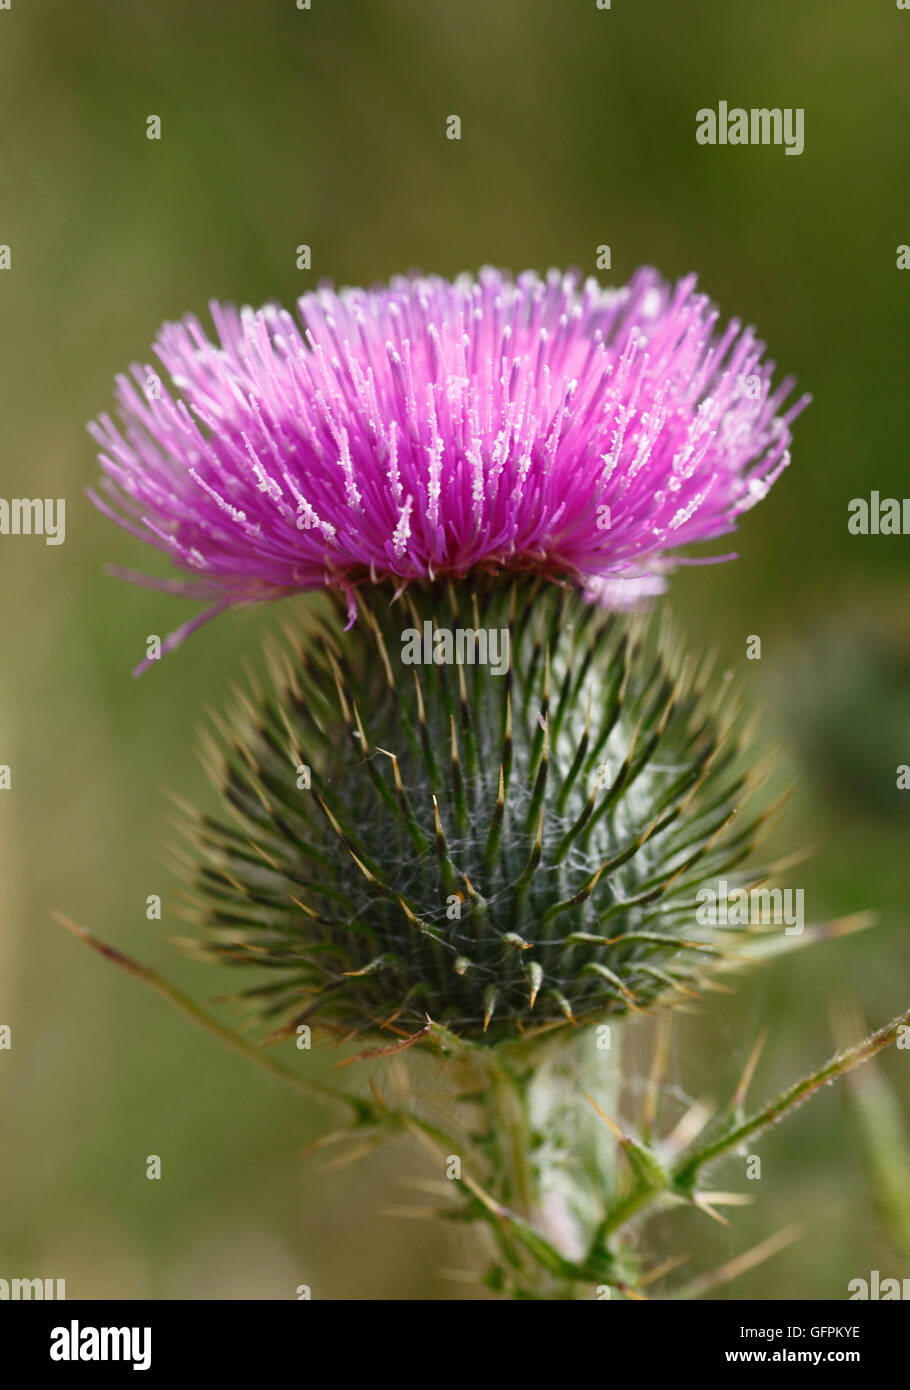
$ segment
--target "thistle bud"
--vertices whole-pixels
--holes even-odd
[[[698,979],[736,930],[695,924],[695,894],[700,884],[730,873],[749,850],[757,826],[737,819],[748,781],[737,764],[737,727],[729,683],[681,658],[679,641],[651,619],[605,612],[556,585],[517,580],[507,584],[412,588],[395,604],[381,587],[347,633],[342,610],[330,598],[272,663],[274,694],[240,699],[213,765],[237,823],[203,818],[197,823],[205,950],[220,960],[260,968],[263,978],[244,991],[265,1017],[291,1029],[310,1019],[352,1035],[393,1026],[412,1033],[430,1019],[464,1038],[494,1043],[538,1030],[640,1010]]]

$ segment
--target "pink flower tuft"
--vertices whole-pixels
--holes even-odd
[[[604,602],[657,591],[682,547],[724,535],[765,494],[789,461],[790,423],[809,398],[781,410],[794,382],[771,388],[773,363],[762,361],[763,345],[735,320],[718,333],[718,315],[689,276],[671,287],[645,267],[623,289],[607,290],[575,273],[510,276],[487,268],[475,279],[401,278],[374,290],[321,288],[299,300],[301,327],[287,310],[210,306],[218,340],[213,343],[195,318],[164,325],[155,349],[171,385],[147,367],[117,378],[121,425],[105,415],[89,427],[101,448],[104,496],[90,494],[100,510],[165,553],[189,579],[159,580],[129,573],[126,577],[225,607],[331,584],[344,587],[353,606],[356,587],[367,581],[405,584],[475,571],[526,570],[577,583]]]

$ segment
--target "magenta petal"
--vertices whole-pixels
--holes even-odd
[[[173,588],[227,605],[335,584],[347,592],[351,621],[356,613],[355,588],[364,581],[405,583],[482,570],[530,570],[576,582],[607,601],[656,591],[684,548],[728,534],[774,482],[789,460],[790,423],[807,397],[783,410],[793,382],[773,388],[763,344],[735,321],[718,331],[718,316],[690,276],[672,286],[644,267],[622,289],[608,290],[576,273],[511,276],[486,267],[476,278],[403,277],[374,290],[320,288],[299,300],[299,319],[273,306],[257,311],[213,304],[214,342],[194,318],[164,325],[156,346],[161,375],[139,367],[118,379],[120,425],[103,415],[90,428],[101,449],[105,497],[91,495],[98,509],[166,554],[185,579]]]

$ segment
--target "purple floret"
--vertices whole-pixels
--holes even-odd
[[[731,532],[738,516],[761,499],[789,461],[790,423],[808,397],[782,409],[793,379],[770,388],[774,363],[761,361],[764,345],[735,320],[718,333],[718,315],[690,276],[671,286],[645,267],[623,289],[607,290],[575,273],[510,276],[485,268],[476,279],[400,278],[374,290],[321,288],[299,300],[299,321],[276,305],[257,311],[212,304],[216,343],[193,317],[164,326],[155,348],[164,372],[136,365],[117,381],[121,425],[104,415],[92,426],[105,476],[96,505],[125,528],[165,552],[188,579],[160,580],[130,573],[126,577],[225,607],[327,585],[342,586],[354,613],[358,585],[385,581],[396,585],[480,572],[529,570],[581,585],[593,598],[618,605],[658,590],[682,547]]]

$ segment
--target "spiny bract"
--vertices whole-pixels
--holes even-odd
[[[745,858],[761,821],[735,821],[750,779],[740,768],[729,679],[694,670],[665,629],[641,618],[607,614],[557,586],[518,582],[456,595],[451,586],[410,590],[394,605],[383,588],[352,631],[342,636],[340,604],[312,608],[293,649],[274,657],[277,696],[242,702],[217,759],[217,777],[240,822],[234,828],[201,816],[196,823],[206,955],[269,968],[268,980],[242,992],[290,1029],[311,1018],[356,1034],[390,1026],[409,1034],[430,1018],[465,1036],[494,1042],[535,1028],[644,1007],[698,973],[722,952],[717,929],[695,926],[695,891]],[[445,645],[475,664],[406,664],[402,657],[445,655]],[[503,675],[475,661],[485,644],[512,658]]]

